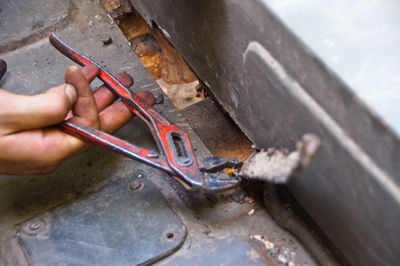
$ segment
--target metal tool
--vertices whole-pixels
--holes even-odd
[[[222,170],[225,168],[231,168],[238,169],[243,163],[239,160],[213,156],[205,158],[201,158],[197,161],[187,134],[162,116],[137,95],[125,87],[112,75],[94,61],[70,47],[52,32],[49,37],[50,43],[60,52],[81,66],[92,64],[96,65],[100,70],[98,77],[113,93],[117,95],[130,111],[144,121],[151,131],[160,153],[137,146],[106,133],[100,130],[82,126],[67,122],[62,123],[60,126],[63,131],[93,144],[147,164],[167,172],[191,187],[197,187],[206,190],[223,190],[231,188],[235,186],[240,182],[240,178],[230,177]]]

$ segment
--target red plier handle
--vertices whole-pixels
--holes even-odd
[[[89,142],[151,165],[180,177],[186,183],[191,186],[200,187],[211,190],[228,188],[239,183],[233,179],[231,184],[224,178],[223,182],[218,181],[201,171],[199,165],[193,152],[191,143],[186,133],[159,114],[142,99],[137,95],[126,88],[112,75],[94,61],[70,47],[52,32],[49,37],[50,43],[60,52],[75,62],[82,66],[93,64],[97,66],[100,70],[98,77],[104,82],[107,87],[113,91],[130,110],[132,112],[144,121],[151,131],[158,147],[161,152],[161,155],[121,140],[113,136],[98,130],[81,126],[66,122],[61,125],[62,130]],[[216,183],[210,185],[210,181]]]

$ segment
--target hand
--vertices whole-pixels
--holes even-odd
[[[122,102],[113,103],[116,97],[106,86],[100,87],[96,92],[92,93],[90,83],[97,75],[99,71],[95,65],[89,65],[80,69],[74,66],[68,68],[65,74],[65,84],[50,89],[42,94],[30,96],[24,95],[17,95],[4,90],[0,90],[0,174],[31,174],[46,173],[54,170],[65,160],[89,148],[88,144],[60,130],[54,126],[66,120],[81,125],[100,129],[108,133],[112,133],[121,127],[131,118],[132,114]],[[126,74],[118,74],[117,78],[124,86],[129,87],[133,84],[132,78]],[[155,100],[153,94],[146,92],[137,93],[149,104],[154,104]]]

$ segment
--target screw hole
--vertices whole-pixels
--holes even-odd
[[[174,236],[174,234],[170,232],[166,234],[166,238],[168,239],[172,239]]]
[[[138,190],[142,188],[143,184],[143,183],[137,180],[133,180],[129,185],[129,188],[132,190]]]

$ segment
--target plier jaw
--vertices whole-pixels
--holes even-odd
[[[241,160],[216,156],[210,156],[208,157],[203,157],[199,158],[199,163],[201,171],[204,172],[204,182],[203,187],[205,187],[210,191],[214,191],[225,190],[233,188],[240,184],[241,180],[239,176],[234,175],[229,176],[223,169],[231,169],[235,171],[234,173],[239,171],[243,164]]]
[[[97,66],[100,71],[98,76],[113,93],[118,96],[125,105],[148,126],[159,149],[160,153],[142,148],[99,130],[70,123],[66,121],[60,125],[61,130],[93,144],[147,164],[167,172],[178,177],[182,181],[191,187],[195,187],[209,191],[216,191],[229,189],[239,184],[240,179],[228,176],[223,170],[225,168],[234,168],[241,165],[239,161],[220,157],[209,157],[198,160],[194,154],[188,134],[162,116],[137,95],[125,87],[112,75],[94,61],[69,46],[52,32],[49,37],[50,43],[60,52],[75,62],[82,66],[93,64]]]
[[[223,191],[231,189],[236,187],[240,184],[241,180],[239,177],[231,177],[227,175],[228,174],[222,171],[218,171],[220,172],[212,173],[205,173],[204,178],[204,182],[201,188],[208,191]]]

